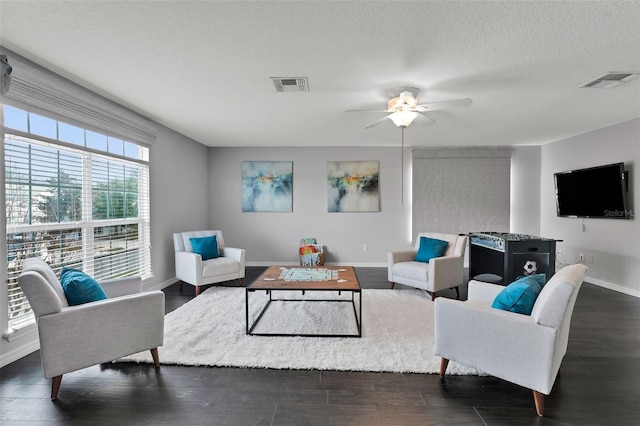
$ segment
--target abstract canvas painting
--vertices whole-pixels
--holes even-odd
[[[242,212],[292,212],[293,163],[289,161],[246,161],[242,163]]]
[[[328,212],[375,212],[379,211],[379,161],[337,161],[335,162],[328,162],[327,172],[328,192]]]

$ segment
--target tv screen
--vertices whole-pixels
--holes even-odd
[[[557,215],[563,217],[603,218],[630,219],[630,213],[627,203],[627,188],[626,181],[627,177],[625,173],[623,162],[596,167],[554,173],[555,182]]]

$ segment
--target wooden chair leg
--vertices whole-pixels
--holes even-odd
[[[180,281],[179,284],[179,290],[182,290],[183,286],[183,281]]]
[[[460,295],[459,286],[457,286],[455,287],[456,295],[456,299],[458,300],[460,299]]]
[[[396,282],[391,282],[391,284],[390,288],[393,289],[394,289],[395,283]]]
[[[195,286],[195,296],[198,296],[200,294],[201,286]]]
[[[238,279],[240,286],[243,286],[243,282],[242,278],[238,278]]]
[[[445,358],[441,358],[440,370],[439,374],[441,378],[444,378],[445,373],[449,362],[449,360]]]
[[[537,391],[533,391],[533,395],[536,408],[536,409],[538,416],[543,416],[544,414],[544,394],[541,393]]]
[[[53,376],[52,381],[51,400],[55,400],[57,399],[57,395],[61,384],[62,376],[63,375],[59,375],[59,376],[54,377]]]
[[[431,300],[434,301],[436,297],[436,293],[434,292],[429,292],[431,296]]]
[[[157,348],[150,349],[150,350],[154,363],[155,367],[158,368],[160,367],[160,363],[159,358],[158,348]]]

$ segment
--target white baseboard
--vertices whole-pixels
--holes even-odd
[[[23,333],[18,334],[17,336],[11,339],[12,346],[16,346],[7,352],[3,352],[0,358],[0,367],[3,367],[28,355],[40,349],[37,328],[35,327],[31,327]]]
[[[628,288],[617,284],[611,283],[605,281],[590,277],[587,275],[584,281],[597,286],[609,289],[614,291],[632,296],[640,299],[640,291]]]
[[[161,290],[179,281],[176,277],[174,277],[162,282],[147,286],[143,284],[143,291],[150,291]]]

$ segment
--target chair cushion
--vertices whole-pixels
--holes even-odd
[[[107,296],[98,282],[84,272],[64,267],[61,273],[60,282],[65,294],[68,303],[71,306],[107,299]]]
[[[202,260],[207,260],[219,257],[220,255],[217,241],[217,236],[211,236],[199,238],[188,238],[193,248],[193,252],[201,255]]]
[[[536,300],[541,290],[541,286],[533,276],[526,276],[515,281],[507,286],[497,295],[492,304],[492,308],[500,309],[512,312],[526,315],[530,315]]]
[[[227,257],[219,257],[207,260],[203,262],[203,267],[202,276],[206,278],[207,277],[217,276],[226,274],[237,273],[240,269],[240,263],[235,259]]]
[[[401,277],[421,282],[428,281],[428,273],[429,267],[428,263],[412,261],[406,262],[399,262],[393,265],[392,271],[393,277]]]
[[[443,256],[446,252],[449,242],[437,239],[425,237],[420,237],[420,246],[416,256],[415,260],[419,262],[429,262],[432,258],[439,257]]]

